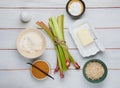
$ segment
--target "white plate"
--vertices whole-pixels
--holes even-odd
[[[94,28],[90,25],[86,19],[82,20],[77,20],[69,29],[69,31],[78,49],[80,53],[83,57],[88,57],[96,54],[100,51],[104,51],[105,49],[103,45],[99,39],[98,38],[96,34],[96,32]],[[88,29],[90,33],[94,40],[95,41],[90,44],[86,46],[83,46],[78,38],[77,33],[78,29],[79,31],[81,26],[82,27],[85,28],[83,27],[88,27]]]

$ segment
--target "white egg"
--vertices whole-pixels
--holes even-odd
[[[29,22],[31,19],[31,17],[28,12],[21,12],[20,17],[21,21],[27,23],[25,22]]]

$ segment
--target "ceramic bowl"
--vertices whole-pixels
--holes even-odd
[[[48,70],[48,74],[50,74],[50,65],[44,60],[37,60],[33,62],[33,65],[37,64],[38,65],[39,64],[39,66],[43,66],[41,65],[40,64],[42,62],[46,63],[45,64],[45,67],[48,67],[49,71]],[[42,78],[38,78],[34,75],[38,73],[33,73],[33,69],[34,67],[31,66],[31,70],[30,68],[32,76],[36,79],[39,80],[43,80],[47,78],[48,76],[47,75]],[[38,72],[41,72],[39,70],[35,68]],[[44,72],[45,70],[41,67],[41,68]],[[39,76],[41,76],[40,74]],[[39,68],[38,66],[37,67]],[[43,74],[44,76],[44,73]]]
[[[83,69],[83,74],[86,80],[87,80],[92,83],[97,83],[101,82],[106,78],[108,71],[107,67],[103,61],[97,59],[93,59],[88,61],[87,61],[84,66]],[[101,64],[103,66],[104,70],[104,75],[103,73],[102,77],[98,78],[100,79],[93,80],[87,77],[86,72],[85,74],[85,69],[88,63],[89,64],[91,62],[97,62]]]
[[[17,49],[20,54],[25,57],[29,59],[33,59],[38,57],[42,55],[45,50],[46,46],[46,41],[44,36],[40,30],[38,29],[26,29],[22,31],[18,36],[16,42]],[[29,53],[25,51],[22,49],[21,50],[20,43],[20,42],[22,38],[25,34],[29,33],[32,32],[33,32],[40,36],[42,42],[41,45],[41,49],[37,51],[37,52],[33,54],[34,53]]]
[[[81,0],[69,0],[66,6],[66,10],[67,12],[71,17],[76,19],[81,17],[85,11],[85,5],[83,1]],[[73,2],[77,2],[81,4],[82,8],[82,12],[79,13],[81,14],[76,15],[72,15],[69,10],[70,6]]]

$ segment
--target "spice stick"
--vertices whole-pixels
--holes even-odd
[[[31,63],[26,63],[28,64],[40,71],[46,75],[54,80],[54,78],[44,71]]]

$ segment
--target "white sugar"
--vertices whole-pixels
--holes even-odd
[[[78,15],[82,12],[82,5],[78,2],[74,2],[70,5],[69,9],[69,13],[70,11],[71,15],[77,16]]]

